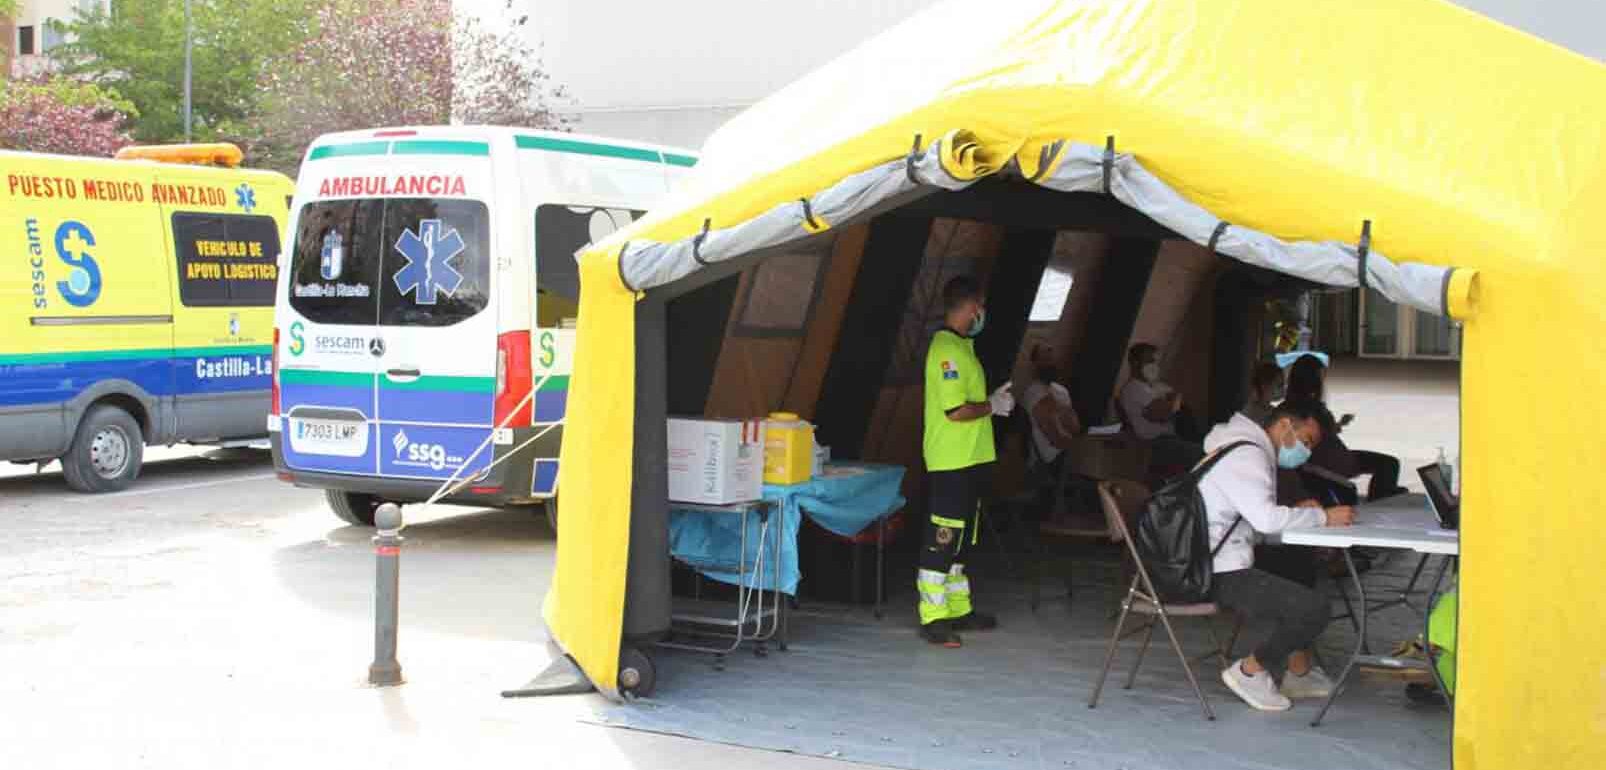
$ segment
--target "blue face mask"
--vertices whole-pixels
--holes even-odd
[[[985,325],[985,310],[978,310],[978,313],[970,325],[967,336],[971,338],[975,338],[981,334]]]
[[[1290,447],[1279,447],[1277,461],[1279,467],[1286,469],[1295,469],[1306,463],[1311,458],[1311,450],[1305,443],[1296,436],[1294,445]]]

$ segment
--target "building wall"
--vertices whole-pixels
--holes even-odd
[[[516,0],[530,15],[527,32],[555,81],[568,89],[573,99],[570,114],[578,131],[697,147],[714,129],[746,107],[924,7],[934,0],[701,0],[696,3],[633,3],[626,6],[570,0]],[[503,3],[458,1],[458,11],[494,13]]]
[[[701,0],[695,4],[635,3],[627,7],[581,0],[514,0],[514,14],[529,14],[526,36],[539,48],[553,80],[569,89],[576,131],[698,148],[713,130],[746,107],[937,0]],[[1606,3],[1599,0],[1455,0],[1458,4],[1598,59],[1606,60]],[[505,0],[456,0],[457,12],[489,16],[501,13]]]
[[[60,42],[60,36],[49,28],[52,21],[67,23],[73,21],[79,12],[105,6],[106,0],[22,0],[9,30],[5,35],[12,56],[3,70],[13,76],[31,75],[44,71],[49,63],[46,52]],[[19,34],[24,28],[33,30],[33,54],[22,55],[19,48],[20,40]]]

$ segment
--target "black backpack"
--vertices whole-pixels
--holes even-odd
[[[1200,481],[1228,451],[1254,444],[1249,441],[1238,441],[1223,447],[1197,465],[1193,470],[1167,484],[1150,497],[1138,515],[1133,536],[1135,548],[1159,598],[1166,603],[1200,603],[1210,601],[1213,575],[1212,559],[1242,521],[1241,517],[1235,521],[1214,549],[1209,546],[1207,511],[1198,487]]]

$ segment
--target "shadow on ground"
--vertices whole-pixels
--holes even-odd
[[[441,507],[404,528],[401,562],[401,621],[404,629],[413,628],[501,641],[544,641],[546,636],[539,612],[552,576],[556,542],[538,508],[501,510]],[[347,526],[330,529],[323,538],[280,548],[273,556],[275,576],[296,598],[319,610],[365,623],[372,617],[375,563],[371,529]],[[419,517],[416,506],[408,506],[403,515]]]
[[[266,452],[250,450],[229,450],[205,455],[148,461],[144,465],[137,480],[125,491],[101,495],[74,495],[67,499],[108,501],[159,493],[177,486],[215,481],[239,474],[243,471],[258,470],[264,473],[272,472],[271,456]],[[42,472],[0,476],[0,493],[11,502],[23,502],[31,499],[50,498],[56,503],[70,491],[58,465],[52,465]],[[12,466],[14,471],[24,466]]]

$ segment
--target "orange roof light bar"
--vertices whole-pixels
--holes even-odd
[[[119,150],[115,156],[116,160],[149,160],[162,162],[231,167],[238,167],[243,159],[243,153],[238,146],[231,143],[203,143],[196,144],[130,146]]]

